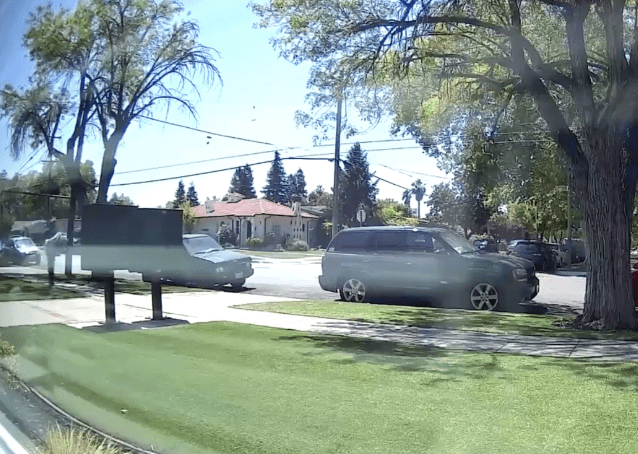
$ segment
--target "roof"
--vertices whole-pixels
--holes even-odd
[[[341,230],[342,231],[361,231],[365,230],[372,231],[386,231],[390,230],[395,231],[402,231],[406,230],[413,231],[438,232],[450,232],[451,230],[447,228],[439,227],[408,226],[371,226],[369,227],[353,227]]]
[[[205,206],[200,205],[193,208],[197,217],[250,217],[261,214],[266,215],[286,216],[295,217],[293,210],[289,207],[263,199],[244,199],[237,202],[218,202],[214,203],[212,212],[206,212]],[[315,216],[301,212],[301,217],[308,218],[317,218]]]

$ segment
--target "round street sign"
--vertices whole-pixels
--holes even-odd
[[[356,217],[358,221],[358,222],[362,223],[366,221],[366,212],[362,209],[361,209],[357,211]]]

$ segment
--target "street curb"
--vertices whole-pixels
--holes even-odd
[[[45,405],[64,419],[98,436],[108,440],[120,448],[125,451],[133,452],[141,454],[160,454],[154,451],[145,450],[127,442],[107,434],[72,416],[63,410],[39,392],[26,384],[24,381],[5,365],[0,363],[0,368],[11,377],[25,390],[36,397]],[[29,454],[25,451],[17,451],[13,454]],[[3,435],[1,431],[2,427],[0,424],[0,441]],[[3,445],[0,443],[0,449]],[[1,450],[0,452],[5,452]]]

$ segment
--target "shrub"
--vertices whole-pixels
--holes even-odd
[[[280,238],[273,232],[269,232],[266,236],[266,241],[265,239],[264,245],[268,246],[273,245],[280,244],[281,242]]]
[[[228,244],[235,246],[237,245],[237,236],[229,225],[224,225],[219,228],[218,233],[218,242],[223,245]]]
[[[43,452],[46,454],[121,454],[124,452],[111,442],[93,435],[89,431],[76,429],[68,430],[63,430],[59,427],[51,432],[48,437],[44,446]]]
[[[261,248],[263,244],[263,240],[257,237],[253,237],[246,240],[246,244],[249,248],[253,249],[257,249]]]
[[[304,241],[300,239],[295,239],[287,241],[286,245],[286,249],[292,251],[308,251],[309,249],[308,244]]]
[[[0,340],[0,358],[11,356],[15,354],[15,350],[13,346],[7,342],[2,340]]]

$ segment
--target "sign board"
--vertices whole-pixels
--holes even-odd
[[[366,221],[366,214],[365,210],[361,209],[357,211],[356,217],[358,222],[363,223]]]
[[[133,206],[95,204],[84,206],[82,224],[82,255],[81,264],[83,269],[100,272],[107,272],[117,270],[127,270],[135,272],[150,272],[179,266],[179,251],[183,250],[182,237],[182,210],[143,209]]]

